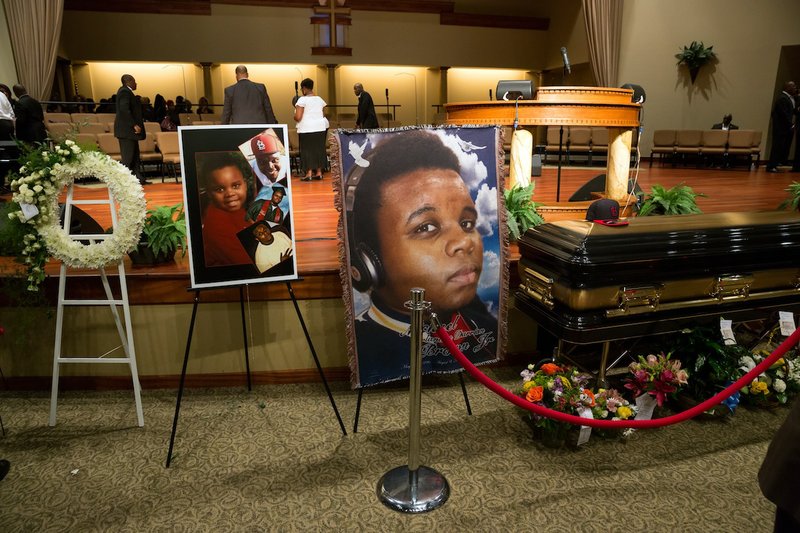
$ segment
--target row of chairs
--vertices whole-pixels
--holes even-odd
[[[587,155],[587,164],[592,165],[593,155],[607,156],[608,151],[609,135],[608,129],[603,127],[563,126],[563,136],[560,126],[549,126],[547,129],[544,156],[544,162],[547,163],[548,156],[553,155],[558,156],[559,150],[566,155],[567,164],[571,164],[574,155]],[[633,134],[632,155],[638,150],[638,136]]]
[[[113,113],[62,113],[46,112],[44,115],[45,123],[113,123],[116,115]],[[219,123],[219,115],[211,114],[202,115],[190,113],[180,113],[181,125],[194,125],[198,122],[205,123]]]
[[[674,166],[679,159],[686,163],[687,158],[693,158],[698,161],[710,162],[712,158],[719,158],[724,162],[725,166],[729,166],[732,160],[739,157],[747,160],[748,166],[753,165],[758,166],[761,154],[760,146],[762,138],[762,130],[655,130],[653,140],[653,145],[650,156],[650,166],[652,167],[654,156],[658,156],[661,164],[667,157]]]
[[[114,121],[110,122],[47,122],[46,127],[52,138],[75,133],[105,133],[114,131]],[[144,122],[145,130],[149,133],[161,132],[161,128],[159,124],[154,122]],[[197,126],[210,125],[215,125],[214,121],[194,121],[191,125]]]
[[[164,182],[165,173],[177,179],[180,175],[180,160],[178,132],[163,132],[159,131],[139,141],[140,157],[140,172],[144,174],[146,165],[155,165]],[[118,162],[121,158],[119,140],[111,133],[105,133],[78,133],[69,135],[69,138],[83,146],[99,149]],[[51,137],[56,142],[64,139]]]

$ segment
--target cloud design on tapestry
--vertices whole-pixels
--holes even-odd
[[[472,152],[466,152],[461,145],[460,140],[456,134],[449,135],[443,130],[433,130],[442,140],[446,146],[454,152],[458,159],[462,171],[459,173],[471,192],[479,188],[483,181],[485,181],[488,175],[488,171],[484,163],[479,160],[477,154]]]
[[[487,237],[494,235],[494,230],[497,226],[498,215],[497,210],[497,188],[491,187],[484,183],[480,187],[476,195],[475,204],[478,215],[476,228],[480,235]]]
[[[499,286],[500,272],[500,262],[498,254],[492,251],[484,251],[483,258],[483,266],[481,275],[479,281],[478,289],[483,290]]]

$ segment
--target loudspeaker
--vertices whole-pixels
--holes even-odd
[[[578,189],[569,199],[569,201],[586,201],[593,199],[591,192],[602,192],[606,190],[606,174],[604,173],[598,175],[591,179]],[[628,183],[628,194],[633,193],[637,197],[643,192],[639,185],[629,178]]]
[[[622,84],[621,88],[631,89],[635,92],[632,97],[632,102],[642,104],[646,101],[646,94],[644,89],[639,85],[627,83],[623,85]]]
[[[526,100],[529,100],[533,98],[533,82],[529,80],[500,80],[496,86],[495,97],[498,100],[515,100],[519,98]]]
[[[533,154],[532,159],[532,177],[538,177],[542,175],[542,158],[540,154]]]

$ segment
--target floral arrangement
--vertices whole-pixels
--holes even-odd
[[[578,372],[575,368],[568,366],[561,366],[554,363],[545,363],[537,371],[534,365],[530,365],[520,373],[523,381],[520,393],[527,401],[558,411],[570,414],[579,415],[585,409],[592,409],[596,405],[594,393],[586,385],[590,378],[588,374]],[[554,429],[562,424],[551,419],[532,414],[536,426],[548,429]]]
[[[788,400],[800,391],[800,368],[795,361],[788,358],[780,358],[765,372],[760,375],[749,384],[741,389],[742,398],[751,403],[758,405],[767,405],[775,403],[786,404]],[[744,356],[740,359],[741,369],[745,373],[751,370],[758,364],[770,355],[767,349],[761,348],[749,355]]]
[[[595,405],[592,409],[593,415],[595,419],[608,420],[627,420],[635,416],[637,408],[627,400],[615,389],[600,389],[595,396]]]
[[[677,391],[679,387],[688,383],[688,372],[681,368],[681,361],[670,359],[670,354],[662,354],[657,355],[639,356],[639,361],[629,364],[629,370],[632,376],[625,379],[625,388],[630,389],[635,397],[644,394],[648,394],[656,398],[658,406],[662,406],[667,399],[667,396]]]
[[[138,243],[145,217],[146,203],[141,186],[128,169],[105,154],[94,151],[84,151],[71,139],[54,145],[40,144],[32,148],[23,148],[19,173],[12,175],[11,185],[15,207],[7,215],[12,222],[20,225],[22,247],[21,258],[27,269],[28,290],[36,291],[45,277],[44,266],[50,254],[72,267],[97,268],[118,261]],[[74,239],[61,227],[58,199],[62,190],[82,177],[97,177],[107,184],[112,197],[119,205],[118,222],[113,234],[96,244],[84,245]]]

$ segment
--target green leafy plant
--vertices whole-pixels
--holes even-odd
[[[516,186],[510,189],[504,191],[505,203],[507,218],[507,223],[511,236],[511,240],[516,241],[530,228],[544,223],[542,216],[538,213],[537,208],[540,204],[533,202],[532,197],[534,189],[534,182],[525,187]]]
[[[674,56],[678,59],[678,64],[684,64],[690,69],[699,68],[716,58],[716,54],[713,50],[713,46],[705,47],[703,42],[692,41],[688,47],[684,46],[682,50]]]
[[[789,197],[787,198],[780,204],[779,209],[791,208],[791,210],[796,210],[800,209],[800,182],[795,181],[784,190],[789,193]]]
[[[736,345],[727,346],[722,343],[720,331],[705,327],[698,327],[683,330],[674,334],[669,334],[662,338],[663,347],[672,351],[672,355],[680,359],[691,374],[691,378],[686,386],[686,392],[696,400],[701,401],[713,396],[728,384],[739,378],[742,374],[739,361],[743,355],[749,354],[749,350],[742,346]]]
[[[706,197],[706,195],[701,193],[695,193],[691,187],[681,184],[675,186],[670,189],[666,189],[662,186],[657,184],[652,187],[651,193],[645,199],[639,211],[639,216],[660,215],[698,214],[702,212],[697,205],[696,197]]]
[[[162,206],[147,211],[147,217],[143,228],[141,245],[146,243],[155,255],[174,253],[180,246],[183,257],[186,252],[186,227],[185,214],[183,210],[183,205],[180,203],[173,206]]]
[[[705,47],[703,42],[693,41],[688,47],[684,46],[682,50],[674,56],[678,59],[678,65],[684,64],[688,67],[692,84],[694,83],[701,67],[710,61],[716,58],[716,54],[713,50],[713,46]]]

